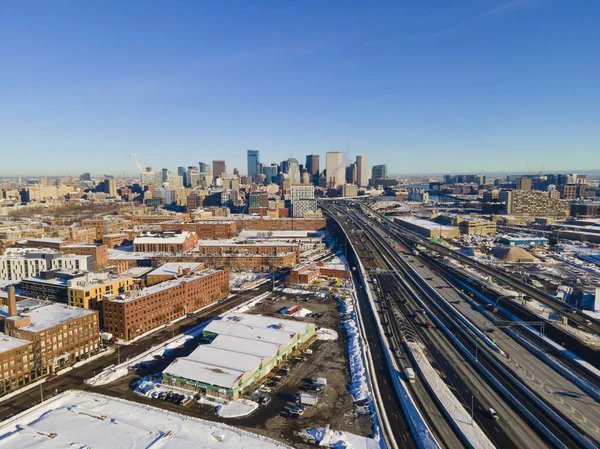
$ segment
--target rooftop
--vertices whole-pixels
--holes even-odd
[[[456,227],[439,224],[431,221],[419,218],[413,217],[394,217],[396,221],[404,222],[419,226],[425,229],[434,230],[440,230],[444,231],[455,230],[459,230]]]
[[[192,262],[183,262],[179,263],[166,263],[157,268],[148,274],[155,276],[178,275],[180,269],[188,269],[192,272],[194,272],[202,267],[204,264],[200,262],[196,263]]]
[[[27,298],[17,302],[17,311],[20,316],[29,316],[32,323],[19,329],[30,332],[37,332],[72,320],[78,318],[96,313],[95,311],[80,308],[72,307],[59,303],[54,303],[46,301]],[[8,306],[0,306],[0,317],[7,319],[12,319],[12,317],[8,317]]]
[[[178,244],[182,244],[189,238],[192,233],[187,231],[183,231],[180,233],[171,233],[167,232],[157,233],[149,233],[141,234],[134,239],[134,244],[159,244],[163,243]]]
[[[4,352],[24,346],[31,342],[17,338],[11,337],[5,334],[0,333],[0,354]]]

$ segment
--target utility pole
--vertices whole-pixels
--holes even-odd
[[[474,424],[474,397],[475,396],[471,395],[471,426],[475,425]]]
[[[117,364],[120,365],[120,345],[117,345],[118,362]]]
[[[40,393],[41,401],[43,404],[44,399],[43,394],[43,383],[40,383]]]

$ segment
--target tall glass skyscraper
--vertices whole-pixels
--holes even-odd
[[[247,152],[247,156],[248,176],[252,177],[253,182],[258,182],[259,169],[260,163],[260,158],[258,150],[252,150],[248,149]]]

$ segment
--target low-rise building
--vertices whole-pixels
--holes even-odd
[[[5,333],[10,336],[31,342],[32,346],[32,353],[30,357],[30,380],[62,369],[95,353],[99,350],[99,331],[98,312],[76,308],[62,304],[26,298],[17,302],[14,293],[14,288],[9,288],[7,304],[0,307],[0,319],[3,323]]]
[[[459,236],[460,232],[457,227],[439,224],[432,221],[413,217],[394,217],[395,222],[401,226],[418,233],[429,238],[455,238]]]
[[[19,287],[22,291],[22,295],[26,297],[64,303],[68,303],[68,281],[77,278],[83,277],[85,273],[80,271],[55,269],[43,271],[38,276],[25,278],[20,282]]]
[[[129,340],[198,309],[212,302],[225,297],[229,294],[229,268],[218,270],[206,270],[144,288],[130,291],[119,294],[106,295],[102,302],[105,329],[117,337]]]
[[[0,332],[0,380],[0,396],[16,390],[28,384],[32,378],[32,343],[29,341],[12,337]]]
[[[198,392],[213,399],[222,400],[235,400],[250,386],[255,384],[275,370],[291,356],[294,351],[308,345],[316,334],[316,326],[312,323],[241,313],[231,313],[219,320],[212,321],[204,330],[204,336],[213,340],[210,344],[200,346],[187,357],[178,358],[165,369],[162,375],[163,379],[175,385]]]
[[[134,251],[139,252],[156,252],[179,253],[183,253],[188,251],[198,244],[198,238],[195,232],[181,231],[164,231],[159,233],[151,232],[142,233],[134,239]]]
[[[95,270],[99,270],[105,267],[108,263],[108,248],[106,245],[92,244],[73,244],[71,245],[62,246],[60,250],[63,254],[68,254],[90,256],[93,258],[93,266]]]

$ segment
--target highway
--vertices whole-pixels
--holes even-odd
[[[474,400],[476,421],[485,431],[497,447],[508,448],[540,448],[548,446],[523,420],[481,377],[454,348],[450,342],[436,329],[429,329],[411,322],[406,317],[415,315],[416,308],[407,301],[403,304],[399,302],[401,297],[406,300],[409,296],[395,274],[385,272],[389,268],[381,257],[382,250],[374,246],[364,233],[359,237],[353,239],[358,255],[373,278],[377,280],[383,291],[381,296],[390,295],[398,301],[396,305],[403,315],[402,326],[407,328],[429,348],[433,365],[443,374],[447,383],[457,394],[467,409],[470,409],[472,395]],[[443,412],[439,410],[422,384],[418,382],[411,385],[423,413],[439,441],[450,447],[459,447],[463,444],[455,438],[454,432],[445,420]],[[487,416],[487,409],[492,406],[502,415],[502,420],[494,421]],[[352,235],[352,223],[337,216],[338,222],[342,222],[348,235]],[[405,354],[401,352],[398,361],[401,366],[410,366]],[[395,328],[394,335],[398,335],[399,328]],[[391,323],[396,320],[386,315]]]
[[[506,343],[503,337],[503,343],[509,346],[508,352],[514,352],[513,363],[518,367],[527,367],[531,385],[536,385],[550,397],[549,401],[556,407],[563,406],[566,414],[573,407],[571,418],[578,426],[583,433],[593,440],[597,441],[595,418],[589,419],[590,415],[597,415],[595,402],[575,386],[565,384],[564,379],[553,370],[538,360],[510,338],[505,335]],[[532,403],[511,385],[505,385],[529,410],[535,413],[537,418],[541,420],[556,436],[566,443],[566,447],[576,447],[578,442],[572,441],[569,436],[550,419],[538,411],[536,406]],[[491,372],[496,372],[497,379],[502,377],[486,359],[485,351],[480,350],[480,362]],[[434,286],[438,288],[438,292],[446,294],[445,290],[453,291],[457,297],[450,301],[456,301],[461,299],[457,292],[449,285],[440,284]],[[516,413],[515,420],[521,424],[518,428],[508,429],[506,432],[513,435],[523,431],[523,421]],[[369,232],[378,227],[377,223],[362,217]],[[411,263],[411,267],[426,270],[425,263]],[[438,349],[445,346],[430,339],[429,345]],[[473,342],[461,337],[465,346],[470,347],[474,351]],[[423,271],[421,276],[426,277],[437,278],[435,273]],[[471,307],[463,307],[463,313],[476,321],[473,317],[468,314],[472,312]],[[381,244],[389,244],[380,236],[375,239]],[[511,413],[512,407],[506,403],[506,413]],[[381,253],[385,250],[380,247],[377,252]],[[527,447],[517,443],[516,447]],[[529,369],[532,364],[536,365],[534,369]],[[530,447],[542,447],[537,444]],[[480,317],[479,324],[483,326]],[[497,397],[493,403],[498,403]],[[418,259],[413,257],[413,262]],[[504,443],[500,447],[506,447]],[[495,406],[497,410],[501,407]],[[446,323],[450,327],[451,323]],[[583,415],[578,415],[583,411]],[[546,390],[551,387],[550,391]]]
[[[405,244],[412,246],[415,244],[419,244],[431,250],[470,266],[502,282],[540,302],[557,312],[565,316],[578,325],[583,327],[592,332],[600,333],[600,321],[592,318],[582,316],[580,313],[569,312],[572,307],[566,305],[556,298],[520,280],[510,276],[495,268],[481,263],[444,246],[433,242],[387,219],[383,215],[372,209],[366,209],[366,206],[360,205],[361,209],[378,218],[382,226],[394,231],[395,238],[401,238]],[[590,320],[590,325],[585,321]]]

